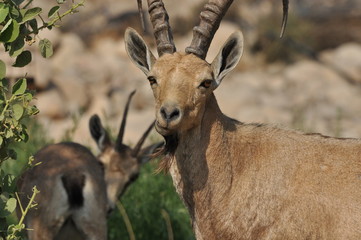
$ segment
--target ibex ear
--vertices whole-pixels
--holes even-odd
[[[147,75],[155,61],[156,60],[154,56],[149,49],[142,37],[133,29],[128,27],[125,33],[125,47],[128,54],[131,60]]]
[[[106,131],[102,125],[100,118],[96,114],[92,116],[89,121],[89,128],[92,136],[95,141],[96,142],[99,149],[99,150],[103,152],[106,148],[111,146],[111,142],[109,137]]]
[[[216,57],[211,64],[216,82],[218,86],[227,73],[231,71],[238,63],[242,55],[243,51],[243,36],[241,32],[237,31],[232,34],[227,40]]]

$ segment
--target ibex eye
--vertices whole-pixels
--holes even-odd
[[[212,84],[212,80],[204,80],[200,85],[200,87],[209,88]]]
[[[156,79],[152,76],[149,76],[148,78],[150,85],[156,84],[157,83]]]

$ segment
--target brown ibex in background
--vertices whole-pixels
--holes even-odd
[[[139,173],[141,164],[149,159],[148,155],[156,148],[158,144],[151,145],[143,149],[141,147],[154,124],[148,128],[133,149],[123,143],[123,137],[130,100],[134,93],[133,91],[128,98],[116,143],[112,143],[98,116],[93,114],[89,122],[90,131],[101,152],[96,158],[87,148],[77,143],[69,142],[49,145],[43,148],[35,154],[35,164],[39,164],[25,172],[18,182],[18,189],[22,205],[27,204],[34,184],[40,191],[35,200],[38,206],[27,214],[25,224],[29,228],[28,235],[30,240],[38,240],[65,239],[69,240],[82,239],[107,240],[106,216],[109,211],[114,208],[117,200],[126,187],[136,179]]]
[[[133,29],[128,29],[125,35],[126,49],[132,61],[146,74],[154,94],[155,101],[156,129],[166,140],[164,151],[166,155],[161,166],[169,170],[176,189],[189,211],[196,236],[198,240],[272,239],[361,239],[361,140],[333,138],[315,134],[308,134],[261,124],[246,124],[225,116],[220,110],[213,92],[218,87],[222,80],[237,64],[241,56],[243,48],[243,38],[240,32],[233,33],[223,46],[211,64],[205,61],[207,50],[224,14],[232,1],[228,0],[210,0],[200,15],[200,25],[194,28],[192,44],[186,48],[185,53],[177,52],[173,42],[166,11],[161,0],[148,0],[150,17],[154,30],[159,58],[155,58],[142,38]]]

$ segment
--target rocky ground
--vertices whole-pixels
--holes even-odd
[[[270,123],[311,132],[319,132],[327,135],[346,137],[361,137],[361,20],[360,1],[329,1],[321,12],[320,5],[313,7],[313,1],[291,1],[290,9],[290,22],[283,40],[277,39],[281,17],[281,1],[235,1],[222,24],[211,46],[207,59],[211,61],[222,44],[233,31],[241,29],[245,37],[245,53],[239,65],[222,83],[216,91],[216,96],[224,113],[241,121]],[[91,115],[95,113],[99,114],[107,126],[116,133],[127,96],[134,89],[138,89],[131,106],[125,140],[133,144],[155,117],[152,92],[142,72],[133,65],[128,58],[124,48],[123,34],[126,27],[131,26],[141,31],[137,11],[136,0],[111,1],[88,0],[80,12],[65,20],[62,27],[49,32],[43,32],[40,36],[49,38],[55,46],[54,56],[48,60],[43,58],[34,50],[33,62],[26,69],[7,68],[11,77],[28,76],[34,79],[34,86],[37,91],[35,103],[41,111],[37,118],[49,137],[57,141],[63,138],[66,131],[71,132],[75,141],[91,146],[91,141],[87,123]],[[199,10],[204,1],[183,1],[179,7],[179,1],[164,1],[170,16],[177,48],[182,51],[191,41],[191,28],[197,21]],[[148,33],[144,37],[154,47],[153,37]],[[50,1],[42,0],[43,8],[51,8]],[[268,26],[274,20],[277,24]],[[10,66],[13,60],[7,59]],[[346,11],[348,7],[353,11]]]

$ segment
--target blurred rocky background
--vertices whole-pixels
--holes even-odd
[[[213,41],[207,57],[208,62],[212,60],[223,43],[233,31],[241,29],[245,38],[245,52],[238,67],[225,79],[215,93],[224,113],[243,122],[261,122],[339,137],[361,137],[361,0],[290,0],[289,19],[284,38],[279,39],[280,27],[282,19],[282,4],[280,0],[236,0],[226,15]],[[134,27],[138,32],[142,32],[136,0],[87,0],[80,12],[64,19],[60,28],[42,32],[39,36],[49,38],[54,46],[54,55],[49,59],[43,59],[37,51],[33,51],[33,61],[27,68],[19,69],[10,67],[13,61],[5,56],[0,57],[8,61],[8,76],[15,78],[27,75],[30,86],[37,91],[35,103],[41,111],[36,120],[43,126],[48,137],[57,142],[71,132],[73,140],[88,145],[92,145],[88,128],[88,120],[93,113],[99,114],[106,126],[116,134],[126,100],[131,90],[138,89],[130,109],[125,139],[126,143],[135,143],[142,133],[154,119],[154,104],[151,89],[143,73],[130,62],[125,51],[123,35],[127,27]],[[192,27],[198,23],[198,15],[205,1],[197,0],[163,0],[168,11],[177,49],[183,51],[192,39]],[[152,31],[147,21],[147,29],[142,34],[156,53]],[[42,5],[45,14],[53,5],[53,0],[35,0],[37,6]],[[143,6],[145,14],[147,9],[145,0]]]

